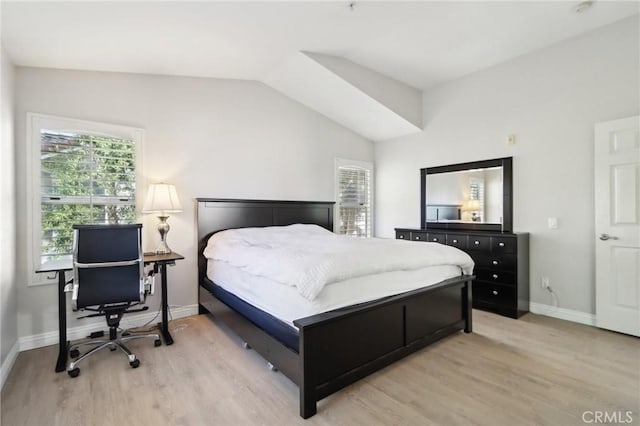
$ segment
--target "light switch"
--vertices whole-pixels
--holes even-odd
[[[548,228],[551,229],[558,229],[558,218],[554,217],[549,217],[548,220]]]
[[[510,145],[514,145],[516,142],[516,136],[513,134],[511,134],[507,136],[507,144]]]

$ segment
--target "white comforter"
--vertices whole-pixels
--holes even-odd
[[[296,225],[259,228],[246,228],[222,231],[214,234],[209,240],[203,254],[209,259],[226,262],[253,275],[265,277],[282,284],[296,287],[301,296],[313,301],[327,284],[370,274],[403,270],[413,270],[438,265],[459,265],[463,274],[472,274],[474,263],[467,254],[456,248],[436,243],[419,243],[397,240],[373,238],[365,239],[337,235],[318,226],[297,224]]]

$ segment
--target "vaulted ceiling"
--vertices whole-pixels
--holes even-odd
[[[2,42],[15,64],[25,66],[204,77],[260,80],[374,141],[420,130],[421,110],[414,100],[423,90],[638,13],[640,8],[639,2],[599,1],[582,13],[575,13],[576,2],[303,2],[54,2],[10,2],[2,1]]]

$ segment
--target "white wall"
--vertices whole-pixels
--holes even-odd
[[[426,176],[426,185],[427,189],[426,204],[453,204],[462,205],[469,197],[469,172],[454,172],[452,173],[432,174]]]
[[[14,164],[14,67],[4,48],[0,46],[0,177],[0,198],[1,202],[0,213],[0,363],[2,373],[8,372],[5,362],[12,363],[8,357],[17,340],[17,289],[15,263],[15,187]]]
[[[500,169],[491,169],[485,171],[484,204],[484,221],[491,223],[501,223],[503,214],[503,184],[502,173]]]
[[[18,67],[16,80],[17,146],[16,150],[18,174],[25,170],[25,117],[27,112],[50,114],[87,120],[140,127],[146,130],[143,159],[147,184],[162,181],[175,184],[184,210],[171,216],[168,242],[171,248],[187,257],[169,270],[169,301],[171,305],[192,305],[197,303],[196,242],[194,199],[200,197],[300,200],[334,200],[334,157],[371,161],[373,157],[372,143],[258,82],[108,73],[66,71]],[[28,206],[23,180],[18,180],[18,205],[19,335],[23,337],[57,329],[56,287],[52,285],[37,287],[27,287],[26,254],[27,225],[24,220]],[[154,250],[159,238],[156,228],[157,218],[143,217],[146,250]],[[159,306],[159,294],[151,304],[152,310]]]
[[[395,227],[419,227],[420,203],[419,168],[509,156],[514,156],[514,231],[531,232],[531,301],[551,305],[550,295],[539,286],[540,277],[546,274],[557,293],[560,307],[588,313],[594,312],[594,127],[594,123],[637,115],[640,111],[640,56],[638,15],[619,22],[424,92],[424,130],[419,134],[375,144],[376,184],[376,236],[393,237]],[[548,230],[547,217],[559,217],[559,230]],[[506,140],[508,134],[516,134],[517,145],[507,146]]]

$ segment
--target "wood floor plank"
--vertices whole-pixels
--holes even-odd
[[[58,349],[53,346],[20,353],[2,391],[0,408],[2,424],[14,426],[65,425],[236,425],[561,425],[581,425],[584,411],[632,412],[633,424],[640,424],[640,339],[586,326],[531,314],[516,320],[474,310],[474,333],[453,335],[378,372],[319,402],[317,415],[305,421],[298,416],[298,388],[280,373],[269,372],[265,361],[253,351],[241,349],[240,339],[208,316],[198,316],[172,321],[170,327],[176,344],[154,348],[151,341],[133,341],[129,346],[141,360],[140,368],[132,369],[123,354],[105,351],[80,363],[81,374],[76,380],[52,370]]]

